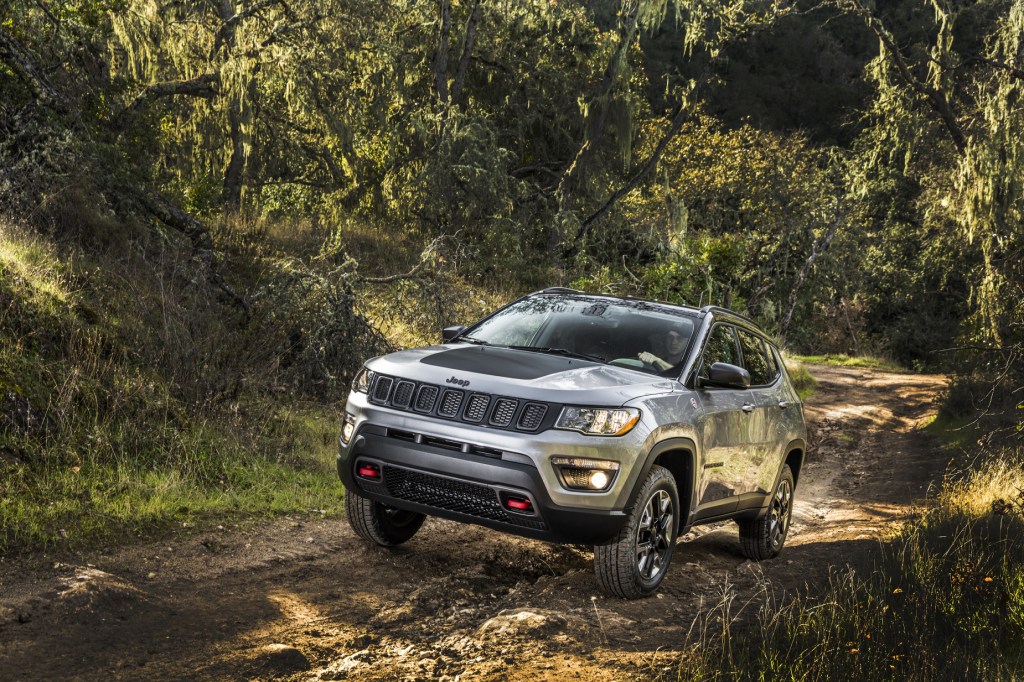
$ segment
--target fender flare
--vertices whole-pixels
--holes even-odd
[[[784,450],[784,456],[781,460],[771,489],[765,498],[764,502],[757,515],[759,519],[766,513],[770,505],[772,496],[781,479],[783,469],[786,465],[789,458],[789,454],[795,451],[799,451],[799,465],[796,473],[794,471],[794,494],[799,481],[799,474],[802,470],[804,462],[806,458],[806,443],[804,439],[798,438],[789,442]]]
[[[694,441],[686,437],[673,437],[658,442],[650,449],[643,461],[643,465],[638,476],[631,486],[625,489],[626,499],[620,500],[621,506],[625,511],[629,512],[635,503],[638,492],[649,474],[656,460],[663,454],[670,451],[686,451],[689,456],[689,481],[675,481],[681,496],[686,495],[687,501],[686,518],[680,520],[680,529],[687,525],[692,515],[697,484],[696,469],[697,448]]]

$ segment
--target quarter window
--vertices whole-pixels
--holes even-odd
[[[744,367],[750,374],[752,386],[772,384],[774,377],[774,372],[769,364],[763,340],[756,336],[745,331],[739,330],[738,334],[743,354]]]

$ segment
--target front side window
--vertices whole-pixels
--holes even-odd
[[[737,330],[743,354],[744,367],[750,374],[752,386],[760,386],[770,384],[774,379],[774,373],[769,364],[764,343],[759,337],[744,330]]]
[[[701,365],[700,376],[708,379],[711,366],[717,362],[740,366],[740,357],[732,326],[720,324],[713,328],[706,344]]]

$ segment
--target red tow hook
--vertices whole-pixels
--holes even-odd
[[[369,479],[379,480],[381,477],[379,466],[364,463],[359,465],[357,469],[357,474],[361,477]]]
[[[523,511],[527,512],[532,510],[532,504],[530,500],[517,497],[509,497],[506,501],[506,506],[511,509],[518,511]]]

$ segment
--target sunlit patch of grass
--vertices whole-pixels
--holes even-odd
[[[918,429],[938,438],[945,448],[957,452],[968,452],[975,449],[979,440],[983,439],[986,433],[975,417],[958,417],[954,418],[943,416],[940,412],[919,425]]]
[[[907,368],[903,367],[891,360],[874,356],[851,356],[844,354],[827,354],[823,355],[797,355],[791,357],[805,364],[823,365],[839,367],[878,369],[897,372],[910,372]]]
[[[71,297],[65,279],[58,268],[59,260],[54,250],[46,243],[0,220],[0,267],[14,274],[26,283],[25,291],[31,292],[33,297],[45,299],[49,297],[60,303],[67,303]]]
[[[1021,454],[1004,453],[988,461],[979,469],[972,471],[965,477],[951,477],[943,487],[938,497],[940,508],[950,514],[979,517],[992,513],[1007,513],[1017,510],[1024,514],[1024,458]]]

